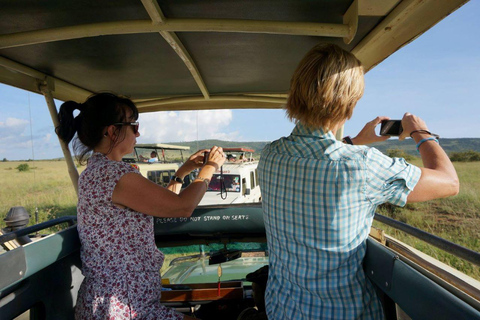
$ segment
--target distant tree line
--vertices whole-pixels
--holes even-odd
[[[469,151],[461,152],[452,152],[450,155],[450,160],[452,161],[463,162],[467,162],[480,161],[480,152],[478,152],[471,150],[467,150]]]

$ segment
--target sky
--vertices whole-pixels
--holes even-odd
[[[413,113],[424,119],[430,130],[444,138],[480,138],[480,44],[478,37],[480,26],[480,1],[470,1],[410,44],[395,53],[365,75],[366,86],[364,95],[357,105],[352,118],[345,124],[345,135],[355,136],[367,122],[380,115],[388,116],[393,119],[401,119],[405,112]],[[286,117],[283,110],[206,110],[201,111],[167,112],[142,114],[139,119],[141,136],[137,139],[137,143],[163,143],[212,139],[235,141],[271,141],[290,134],[294,126]],[[0,84],[0,160],[50,159],[63,156],[43,96]],[[57,108],[62,103],[57,100]]]

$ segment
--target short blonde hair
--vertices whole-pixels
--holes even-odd
[[[290,90],[286,108],[287,115],[291,120],[298,121],[309,127],[329,130],[338,123],[351,118],[355,105],[362,96],[364,91],[364,69],[359,60],[352,54],[333,44],[319,44],[310,50],[300,62],[291,79]]]

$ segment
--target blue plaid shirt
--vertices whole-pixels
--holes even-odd
[[[266,296],[267,315],[270,320],[279,319],[305,320],[320,319],[383,319],[383,310],[372,285],[366,278],[362,266],[366,248],[366,242],[377,205],[388,202],[400,206],[405,206],[407,196],[419,180],[421,173],[419,168],[406,163],[404,159],[387,157],[376,149],[363,146],[346,145],[336,139],[332,133],[308,128],[298,123],[290,136],[273,142],[264,148],[258,168],[269,253],[270,267]]]

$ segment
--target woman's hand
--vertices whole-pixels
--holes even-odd
[[[356,137],[352,138],[353,145],[366,145],[371,143],[384,141],[390,138],[388,136],[380,136],[376,134],[375,130],[376,126],[384,120],[388,120],[391,118],[384,116],[379,116],[374,119],[366,124]]]
[[[203,163],[203,157],[204,153],[210,151],[207,149],[201,149],[203,150],[199,150],[190,156],[187,160],[177,171],[175,175],[183,179],[188,174],[195,169],[200,168],[202,167]]]
[[[213,146],[210,150],[207,161],[204,165],[210,165],[216,168],[214,169],[217,170],[222,166],[226,159],[225,154],[222,147]]]
[[[190,156],[188,160],[185,162],[183,166],[185,166],[188,168],[190,168],[189,172],[195,169],[200,168],[203,166],[204,157],[204,153],[209,151],[209,149],[201,149],[196,152]]]
[[[405,113],[402,119],[402,123],[403,131],[401,135],[399,136],[399,140],[403,140],[411,135],[411,132],[415,130],[428,130],[426,123],[420,118],[414,115],[407,112],[408,113]],[[431,136],[429,135],[427,134],[427,136]]]

